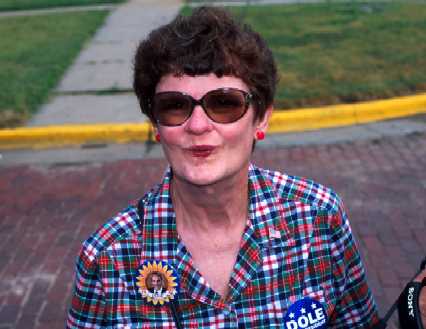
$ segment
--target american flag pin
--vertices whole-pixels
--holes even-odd
[[[271,229],[270,227],[269,232],[270,237],[276,239],[281,238],[281,234],[280,231],[278,231],[272,228]]]

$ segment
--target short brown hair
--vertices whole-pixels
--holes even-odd
[[[133,86],[143,112],[154,122],[150,105],[157,85],[161,78],[168,74],[174,74],[180,76],[184,74],[192,76],[213,73],[218,77],[227,76],[234,76],[243,80],[255,97],[256,103],[256,118],[263,118],[267,107],[272,105],[277,81],[277,69],[271,51],[262,37],[247,25],[239,23],[225,9],[209,7],[202,7],[194,10],[190,16],[179,15],[171,22],[151,32],[148,37],[140,43],[135,56]]]

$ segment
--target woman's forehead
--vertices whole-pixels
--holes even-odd
[[[156,93],[170,91],[177,91],[184,92],[191,95],[196,98],[199,98],[209,91],[220,88],[235,88],[249,92],[247,85],[239,78],[234,76],[226,76],[218,77],[213,73],[209,74],[192,76],[186,75],[179,75],[169,74],[162,77],[156,87]]]

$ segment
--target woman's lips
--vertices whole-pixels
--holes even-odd
[[[215,150],[215,146],[207,145],[195,145],[197,146],[192,146],[186,149],[191,155],[195,157],[199,157],[204,158],[210,156],[211,153]]]

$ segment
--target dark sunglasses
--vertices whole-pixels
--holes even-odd
[[[252,94],[235,88],[221,88],[207,92],[199,101],[195,99],[191,96],[184,93],[175,91],[165,92],[161,92],[154,95],[152,107],[152,111],[154,118],[158,124],[165,126],[178,126],[183,124],[191,115],[196,105],[200,105],[204,110],[207,115],[213,122],[225,124],[234,122],[240,119],[246,113],[250,103],[253,98]]]

